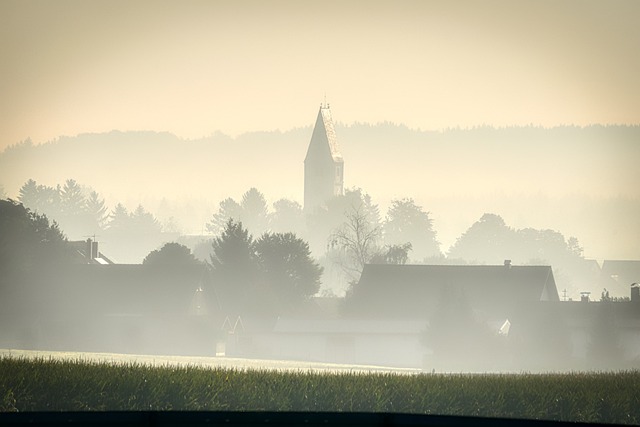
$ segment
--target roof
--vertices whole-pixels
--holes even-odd
[[[605,260],[602,267],[599,285],[607,289],[614,296],[628,296],[630,291],[630,284],[640,282],[640,260]]]
[[[550,301],[559,301],[558,294],[551,266],[480,266],[430,265],[380,265],[370,264],[365,266],[359,282],[354,289],[346,308],[347,314],[374,317],[419,318],[428,317],[439,305],[442,298],[452,298],[465,299],[474,309],[487,313],[487,317],[505,318],[512,314],[518,305],[525,302]]]
[[[310,156],[315,156],[323,152],[327,152],[331,157],[334,162],[341,163],[343,162],[342,154],[340,152],[330,110],[328,106],[321,106],[317,118],[305,160],[306,163]]]
[[[48,286],[40,292],[41,298],[47,301],[55,316],[74,316],[80,314],[90,315],[125,314],[133,315],[160,314],[187,314],[192,304],[196,290],[202,285],[205,272],[204,266],[196,265],[173,266],[169,269],[162,266],[115,264],[108,265],[92,264],[79,264],[67,266],[53,267],[45,272]]]

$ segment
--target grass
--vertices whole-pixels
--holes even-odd
[[[640,424],[640,372],[545,374],[446,374],[402,375],[387,373],[345,373],[283,372],[171,366],[159,367],[137,364],[118,365],[94,362],[45,359],[31,360],[2,357],[0,361],[0,411],[165,410],[202,410],[337,411],[420,413],[634,424]]]

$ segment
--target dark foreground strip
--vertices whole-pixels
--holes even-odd
[[[511,427],[515,426],[532,427],[571,427],[604,426],[604,424],[596,424],[535,420],[509,419],[408,414],[369,413],[257,412],[194,412],[186,411],[164,412],[157,411],[141,412],[41,412],[19,413],[0,413],[0,426],[122,426],[141,427],[208,426],[217,425],[242,426],[414,426],[451,427],[455,426],[474,427]]]

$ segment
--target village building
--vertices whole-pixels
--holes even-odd
[[[339,147],[329,105],[324,103],[319,110],[311,139],[304,162],[304,210],[311,211],[322,206],[332,198],[343,194],[344,178],[344,162]]]
[[[213,355],[218,330],[221,323],[219,305],[208,281],[207,271],[205,265],[161,265],[85,263],[43,268],[35,280],[32,288],[23,290],[29,293],[26,309],[31,314],[28,321],[29,333],[16,336],[16,348],[146,354]]]
[[[443,311],[451,310],[453,306],[463,306],[478,325],[490,335],[505,341],[511,335],[522,336],[527,327],[522,310],[542,301],[560,301],[550,266],[513,266],[506,263],[499,266],[459,266],[367,264],[360,279],[347,299],[343,301],[339,309],[326,311],[325,315],[291,316],[279,318],[273,330],[253,335],[250,340],[255,357],[303,360],[364,365],[379,365],[406,368],[422,368],[429,364],[429,355],[434,352],[425,338],[441,317],[446,317]],[[513,360],[493,360],[490,369],[506,368]],[[454,366],[463,370],[463,364]]]
[[[604,260],[600,274],[599,289],[605,292],[609,292],[610,297],[625,297],[629,295],[628,286],[633,283],[640,283],[640,260]]]

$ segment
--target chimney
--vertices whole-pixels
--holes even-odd
[[[636,303],[640,303],[640,284],[634,282],[631,286],[631,294],[630,296],[631,302]]]
[[[509,259],[505,259],[504,262],[504,266],[508,268],[511,268],[511,260]]]
[[[582,291],[584,292],[580,292],[581,296],[581,302],[589,302],[590,300],[590,292]]]
[[[85,251],[85,256],[89,262],[90,261],[93,259],[93,243],[91,238],[88,238],[86,242]]]
[[[98,244],[97,240],[96,242],[95,240],[92,245],[92,250],[91,255],[92,259],[95,259],[99,257]]]

